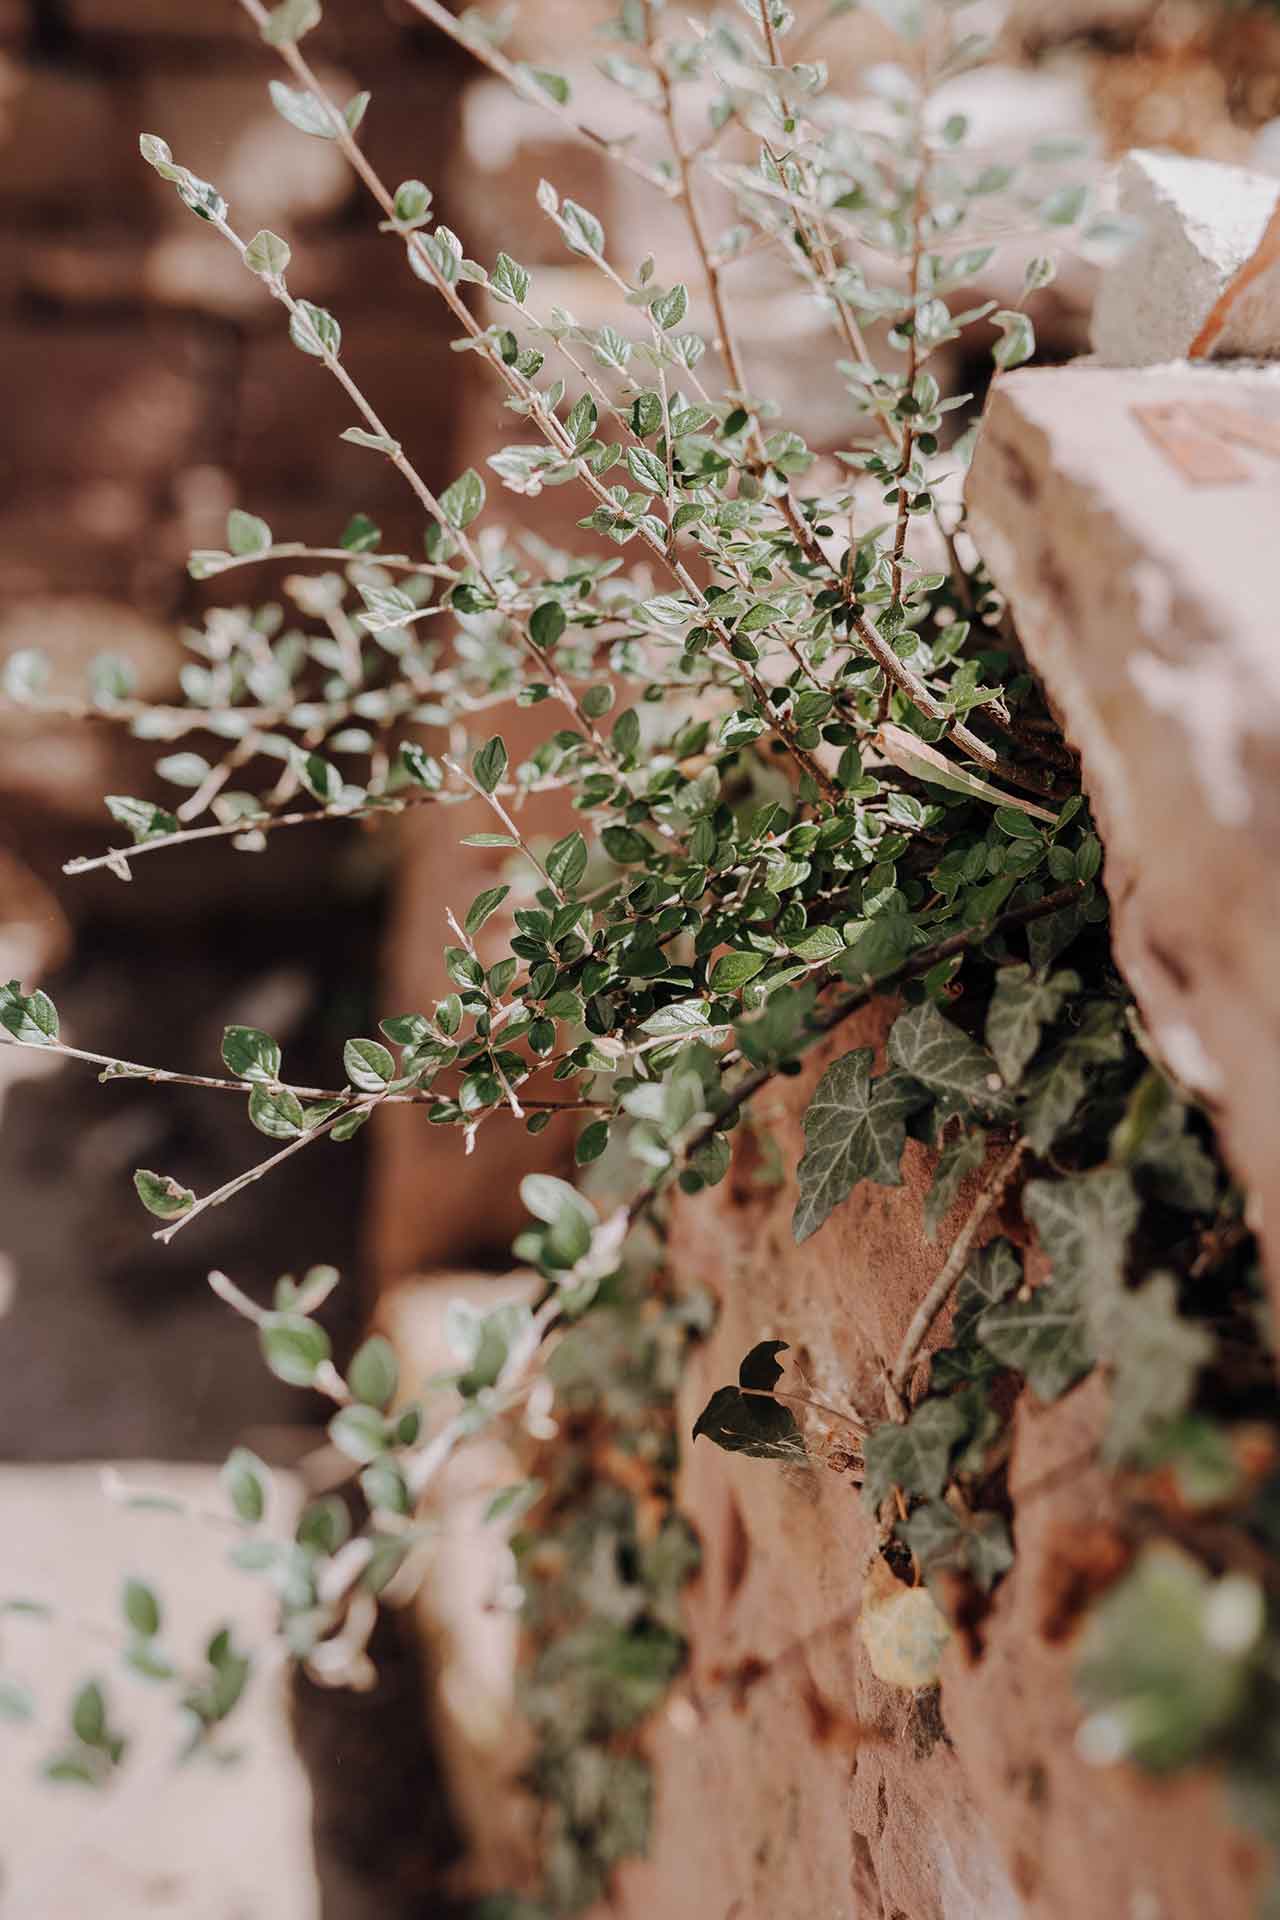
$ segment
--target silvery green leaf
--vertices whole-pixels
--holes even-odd
[[[1008,1086],[1017,1085],[1039,1044],[1041,1029],[1055,1021],[1068,994],[1080,991],[1079,975],[1062,971],[1046,979],[1034,974],[1028,965],[1004,966],[997,972],[995,986],[989,1006],[985,1032],[986,1041]]]
[[[1130,1236],[1137,1222],[1140,1204],[1130,1175],[1122,1170],[1105,1168],[1087,1174],[1029,1183],[1023,1197],[1024,1211],[1031,1220],[1052,1267],[1055,1293],[1065,1292],[1075,1298],[1098,1297],[1115,1293],[1122,1280]]]
[[[605,247],[605,232],[599,220],[587,209],[571,199],[567,199],[560,205],[558,222],[572,251],[590,256],[602,257]]]
[[[353,427],[344,429],[339,438],[352,444],[391,456],[399,454],[401,450],[400,443],[389,436],[375,433],[361,428]]]
[[[1110,1411],[1104,1453],[1112,1461],[1140,1461],[1163,1427],[1188,1407],[1199,1371],[1211,1359],[1215,1344],[1206,1331],[1180,1316],[1176,1282],[1168,1273],[1156,1273],[1139,1290],[1121,1292],[1106,1310],[1106,1340],[1102,1355],[1112,1368]]]
[[[341,348],[341,328],[333,315],[307,301],[298,301],[290,316],[290,337],[301,350],[315,357],[337,356]]]
[[[285,120],[302,132],[313,136],[333,140],[339,136],[331,114],[325,104],[308,91],[289,87],[284,82],[273,79],[268,84],[269,95],[276,110]]]
[[[902,1074],[888,1073],[873,1081],[870,1074],[875,1053],[870,1049],[857,1049],[834,1062],[821,1077],[803,1120],[807,1149],[798,1167],[799,1195],[792,1228],[797,1244],[809,1238],[864,1178],[889,1186],[901,1185],[900,1161],[906,1138],[905,1118],[922,1103],[919,1088]]]
[[[370,1039],[354,1038],[346,1042],[344,1048],[344,1069],[352,1085],[364,1092],[381,1093],[395,1077],[395,1061],[389,1050],[380,1043]]]
[[[172,184],[178,184],[187,177],[187,170],[174,163],[170,146],[159,136],[145,133],[139,136],[139,150],[144,160],[165,179]]]
[[[483,480],[475,469],[469,468],[440,495],[440,505],[448,524],[454,529],[463,529],[480,513],[485,503],[485,488]]]
[[[952,1452],[966,1436],[969,1426],[968,1414],[958,1398],[926,1398],[904,1422],[886,1422],[869,1434],[864,1444],[864,1501],[877,1509],[893,1486],[930,1498],[940,1495],[950,1476]]]
[[[977,1324],[980,1344],[1005,1365],[1023,1373],[1037,1398],[1047,1403],[1057,1399],[1087,1371],[1094,1359],[1083,1308],[1073,1287],[1055,1283],[1035,1289],[1027,1300],[1014,1299],[987,1310]]]
[[[286,241],[266,227],[261,227],[253,235],[244,253],[244,262],[250,273],[259,273],[269,280],[280,280],[287,272],[295,252]]]
[[[664,332],[679,325],[685,317],[688,307],[687,287],[678,282],[667,294],[658,297],[651,304],[650,310],[657,324]]]
[[[331,1349],[329,1338],[322,1327],[312,1320],[296,1313],[276,1312],[265,1315],[259,1327],[260,1344],[264,1360],[272,1373],[290,1386],[308,1387],[313,1384],[317,1370],[330,1357]]]
[[[281,0],[280,4],[273,7],[261,29],[263,37],[269,44],[280,46],[294,43],[319,24],[322,18],[322,11],[319,0]]]
[[[53,1002],[46,993],[38,989],[29,996],[23,995],[16,979],[0,987],[0,1023],[23,1045],[44,1046],[56,1044],[59,1038],[59,1018]]]
[[[359,129],[372,98],[371,92],[363,91],[353,96],[346,104],[343,110],[343,117],[350,133],[354,134]]]
[[[136,844],[177,832],[179,825],[175,815],[150,803],[130,796],[107,795],[104,802],[112,819],[129,830]]]
[[[157,1174],[149,1170],[139,1169],[133,1174],[134,1185],[140,1199],[149,1212],[164,1220],[174,1220],[188,1212],[195,1202],[195,1193],[171,1177]]]
[[[501,736],[492,736],[475,754],[472,764],[473,776],[485,793],[493,793],[500,784],[506,771],[508,761],[507,750]]]
[[[998,369],[1007,370],[1022,364],[1031,359],[1036,349],[1034,326],[1029,316],[1016,310],[999,310],[992,317],[993,324],[999,328],[1001,337],[992,350],[992,357]]]
[[[227,544],[232,555],[241,556],[263,551],[272,545],[272,532],[265,520],[237,508],[232,508],[227,517]]]
[[[941,1013],[934,1002],[926,1001],[899,1016],[890,1033],[888,1045],[889,1058],[906,1073],[936,1094],[944,1095],[991,1114],[1000,1115],[1010,1112],[1013,1104],[993,1057]]]
[[[407,225],[412,224],[423,219],[429,211],[433,197],[430,189],[421,180],[411,179],[401,183],[394,197],[394,212],[396,220]]]
[[[232,1025],[225,1028],[221,1048],[222,1058],[229,1071],[238,1078],[264,1084],[274,1084],[279,1078],[282,1061],[281,1047],[269,1034],[250,1026]]]
[[[305,1117],[300,1103],[295,1095],[287,1089],[279,1088],[273,1091],[262,1085],[254,1085],[250,1094],[248,1111],[250,1119],[255,1128],[272,1139],[285,1140],[296,1138],[305,1131]]]
[[[531,277],[527,270],[505,252],[499,252],[489,279],[490,289],[499,300],[508,302],[518,307],[523,306],[531,284]]]

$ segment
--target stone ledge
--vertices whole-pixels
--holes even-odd
[[[1043,681],[1069,738],[1082,751],[1086,786],[1103,837],[1118,956],[1158,1046],[1175,1073],[1214,1108],[1229,1156],[1253,1195],[1276,1300],[1280,1300],[1280,1143],[1273,1120],[1280,1072],[1280,978],[1273,960],[1280,927],[1280,656],[1276,651],[1274,556],[1280,533],[1280,371],[1176,368],[1118,372],[1088,366],[1019,372],[996,383],[968,483],[969,529],[1013,612],[1030,664]]]

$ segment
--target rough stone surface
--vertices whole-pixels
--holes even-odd
[[[1222,293],[1257,249],[1280,194],[1280,182],[1271,177],[1171,153],[1132,152],[1119,167],[1117,185],[1120,212],[1140,224],[1138,239],[1102,279],[1093,316],[1093,344],[1106,365],[1138,367],[1159,364],[1186,356]],[[1273,317],[1268,351],[1280,351],[1280,331]]]
[[[1252,1192],[1276,1298],[1280,1300],[1280,1142],[1275,1125],[1275,1090],[1280,1072],[1280,977],[1273,962],[1280,928],[1280,872],[1275,857],[1280,818],[1280,668],[1275,646],[1273,555],[1280,529],[1280,373],[1219,369],[1123,373],[1085,368],[1021,371],[997,383],[967,489],[971,532],[1001,589],[1008,595],[1023,643],[1084,763],[1085,782],[1102,831],[1118,955],[1156,1042],[1173,1070],[1215,1108],[1227,1151]]]
[[[1249,1920],[1259,1867],[1252,1849],[1227,1824],[1219,1788],[1205,1779],[1155,1787],[1122,1769],[1098,1775],[1076,1754],[1070,1611],[1061,1566],[1107,1515],[1103,1476],[1074,1466],[1095,1445],[1102,1399],[1095,1381],[1046,1411],[1024,1398],[1017,1411],[1012,1479],[1017,1560],[973,1653],[954,1641],[945,1653],[939,1715],[930,1696],[893,1691],[874,1678],[856,1630],[861,1588],[876,1532],[851,1480],[822,1466],[780,1469],[694,1443],[681,1468],[680,1499],[701,1534],[705,1561],[688,1600],[692,1668],[653,1733],[658,1803],[651,1857],[623,1867],[615,1909],[631,1920],[657,1911],[676,1919],[832,1916],[838,1920],[1125,1920],[1147,1913],[1169,1920]],[[681,1397],[683,1431],[756,1340],[778,1337],[819,1397],[875,1414],[877,1371],[896,1346],[941,1256],[920,1231],[921,1204],[931,1176],[926,1150],[909,1142],[900,1190],[863,1186],[804,1247],[792,1244],[795,1178],[761,1189],[759,1150],[747,1135],[724,1187],[680,1207],[672,1263],[718,1294],[721,1318],[708,1342],[696,1351]],[[847,1046],[882,1043],[894,1008],[872,1006],[754,1117],[791,1169],[801,1150],[800,1117],[818,1072]]]
[[[7,1816],[0,1858],[0,1913],[17,1920],[140,1920],[320,1920],[309,1838],[309,1793],[289,1737],[282,1673],[264,1667],[252,1684],[236,1726],[244,1757],[236,1767],[174,1764],[182,1733],[170,1690],[124,1673],[115,1649],[121,1590],[126,1577],[153,1578],[165,1609],[165,1645],[182,1661],[197,1665],[210,1632],[231,1623],[240,1643],[257,1648],[270,1636],[273,1604],[268,1587],[227,1566],[227,1533],[194,1517],[124,1509],[103,1494],[98,1466],[8,1468],[0,1472],[0,1535],[6,1543],[5,1593],[53,1602],[54,1620],[5,1620],[6,1667],[35,1678],[35,1720],[7,1730],[0,1751],[0,1784]],[[38,1769],[65,1739],[69,1702],[77,1687],[90,1675],[102,1679],[114,1721],[137,1742],[138,1755],[116,1783],[99,1794],[43,1781]],[[226,1503],[213,1469],[130,1462],[120,1469],[126,1479],[223,1511]],[[287,1475],[275,1475],[276,1523],[286,1530],[298,1495]]]

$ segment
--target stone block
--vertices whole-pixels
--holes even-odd
[[[968,484],[969,529],[1010,606],[1027,655],[1083,759],[1085,782],[1103,837],[1117,953],[1157,1047],[1174,1070],[1214,1111],[1226,1151],[1254,1197],[1274,1298],[1280,1303],[1280,1150],[1273,1099],[1280,1074],[1280,978],[1274,962],[1280,927],[1280,666],[1274,642],[1274,550],[1280,535],[1280,369],[1183,368],[1132,373],[1082,367],[1021,371],[996,382]]]
[[[112,1641],[123,1642],[119,1597],[126,1577],[147,1578],[164,1604],[163,1641],[180,1662],[198,1664],[210,1633],[229,1623],[240,1642],[259,1650],[272,1633],[274,1602],[266,1584],[229,1567],[226,1530],[195,1517],[127,1509],[106,1497],[97,1465],[7,1468],[0,1472],[0,1518],[9,1566],[6,1590],[52,1603],[53,1620],[6,1619],[6,1672],[33,1678],[37,1715],[25,1725],[7,1728],[0,1761],[6,1820],[3,1905],[15,1920],[81,1920],[90,1907],[98,1920],[228,1920],[318,1920],[319,1905],[309,1839],[310,1795],[289,1737],[284,1674],[261,1664],[235,1722],[238,1766],[176,1765],[181,1732],[171,1690],[126,1672]],[[118,1780],[100,1794],[43,1780],[39,1767],[65,1739],[70,1697],[90,1674],[104,1682],[112,1715],[135,1749]],[[215,1468],[128,1463],[123,1477],[219,1512],[226,1508]],[[276,1474],[274,1524],[286,1535],[299,1497],[289,1474]]]
[[[34,329],[14,324],[0,325],[0,354],[10,392],[21,397],[24,423],[21,439],[9,435],[0,454],[0,485],[28,489],[50,481],[61,487],[108,480],[114,487],[138,483],[158,488],[188,466],[218,458],[224,445],[222,392],[231,378],[230,341],[199,328],[152,322],[139,326],[118,319],[96,325],[83,321]]]
[[[1136,241],[1102,279],[1093,318],[1093,343],[1103,364],[1116,367],[1152,366],[1188,356],[1217,302],[1259,246],[1280,196],[1280,183],[1274,178],[1215,163],[1164,153],[1137,150],[1121,163],[1117,184],[1120,211],[1140,226]],[[1273,306],[1269,326],[1251,333],[1255,351],[1280,352],[1280,326]]]
[[[1248,1920],[1258,1881],[1258,1853],[1230,1827],[1221,1787],[1196,1777],[1154,1783],[1119,1768],[1099,1777],[1077,1752],[1072,1641],[1045,1624],[1056,1550],[1109,1515],[1106,1475],[1088,1467],[1106,1411],[1097,1380],[1044,1411],[1024,1395],[1015,1415],[1012,1524],[1019,1552],[972,1654],[956,1638],[944,1654],[940,1700],[890,1689],[873,1674],[858,1629],[864,1575],[876,1546],[876,1524],[848,1475],[817,1464],[768,1466],[697,1441],[683,1451],[677,1497],[702,1539],[703,1565],[685,1594],[690,1663],[648,1735],[657,1781],[651,1855],[622,1866],[611,1911],[631,1920],[660,1911],[672,1920],[900,1916],[918,1920],[1039,1920],[1087,1913],[1091,1920],[1129,1920],[1144,1910],[1168,1920]],[[713,1289],[720,1309],[714,1331],[692,1351],[680,1393],[678,1429],[686,1434],[712,1391],[734,1376],[742,1355],[763,1338],[781,1338],[817,1398],[876,1417],[884,1357],[894,1352],[941,1259],[922,1232],[921,1211],[933,1170],[925,1148],[908,1142],[901,1189],[860,1188],[803,1247],[793,1243],[794,1173],[772,1188],[754,1183],[749,1138],[722,1186],[676,1208],[670,1269]],[[882,1047],[897,1006],[881,1001],[863,1011],[791,1080],[762,1095],[757,1122],[791,1170],[802,1151],[801,1117],[820,1071],[850,1046]],[[988,1231],[1021,1231],[1009,1217]]]

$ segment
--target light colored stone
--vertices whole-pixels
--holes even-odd
[[[197,1671],[209,1634],[228,1623],[246,1648],[262,1648],[270,1638],[275,1605],[268,1586],[227,1565],[227,1531],[194,1518],[124,1508],[104,1495],[97,1466],[6,1468],[0,1472],[0,1536],[5,1542],[4,1596],[42,1599],[57,1609],[52,1622],[8,1615],[4,1623],[4,1671],[28,1679],[38,1700],[35,1720],[7,1728],[0,1749],[0,1792],[6,1812],[0,1863],[0,1914],[10,1920],[169,1920],[319,1920],[309,1837],[309,1793],[288,1733],[283,1671],[264,1664],[253,1680],[234,1727],[244,1756],[236,1766],[174,1763],[183,1735],[171,1690],[126,1672],[115,1649],[124,1643],[119,1597],[126,1577],[150,1579],[164,1604],[163,1644]],[[41,1779],[39,1767],[66,1737],[68,1707],[75,1689],[90,1675],[104,1683],[112,1716],[136,1748],[116,1782],[98,1793]],[[144,1464],[122,1467],[125,1479],[225,1511],[214,1468]],[[287,1531],[298,1495],[288,1475],[275,1475],[275,1524]]]
[[[1214,1109],[1228,1155],[1252,1191],[1275,1297],[1280,1302],[1280,1139],[1275,1122],[1275,1090],[1280,1081],[1280,864],[1280,655],[1276,650],[1274,557],[1280,536],[1280,371],[1213,368],[1124,373],[1085,367],[1022,371],[996,383],[967,487],[970,530],[995,580],[1009,599],[1023,644],[1083,762],[1086,787],[1102,833],[1118,956],[1167,1063]]]
[[[1180,155],[1136,150],[1119,167],[1117,186],[1119,211],[1139,224],[1139,236],[1118,262],[1103,276],[1094,312],[1093,343],[1103,364],[1118,367],[1154,366],[1186,356],[1221,295],[1256,250],[1280,197],[1280,183],[1275,178]],[[1280,325],[1273,311],[1268,340],[1256,343],[1254,350],[1280,351]]]

